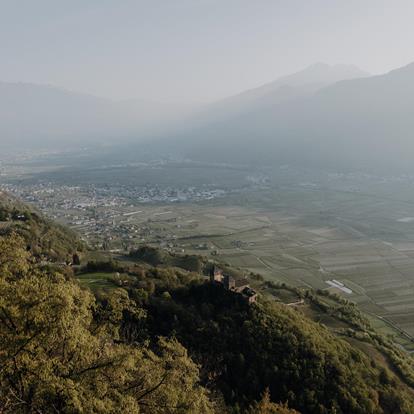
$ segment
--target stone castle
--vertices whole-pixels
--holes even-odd
[[[217,266],[213,266],[210,273],[210,282],[219,284],[223,285],[225,289],[240,295],[247,303],[251,304],[256,302],[258,293],[255,290],[251,288],[247,279],[245,278],[237,279],[229,275],[224,273],[222,269],[218,268]]]

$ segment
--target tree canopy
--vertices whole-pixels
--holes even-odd
[[[6,238],[0,238],[0,411],[4,413],[168,413],[211,413],[213,409],[206,390],[199,385],[199,371],[183,346],[173,339],[159,338],[153,346],[145,345],[134,346],[123,343],[114,334],[113,326],[130,304],[126,292],[115,292],[110,314],[98,324],[94,318],[98,306],[92,294],[80,288],[76,282],[66,279],[59,273],[50,274],[38,270],[26,249],[22,239],[13,235]],[[135,308],[136,318],[143,318],[145,313]]]

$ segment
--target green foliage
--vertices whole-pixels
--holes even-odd
[[[192,255],[177,255],[149,246],[142,246],[137,249],[130,252],[128,257],[139,260],[154,266],[164,265],[165,266],[175,266],[186,270],[200,273],[202,271],[203,263],[200,256]]]
[[[247,414],[299,414],[297,411],[289,409],[286,404],[278,404],[271,402],[270,397],[270,393],[268,389],[266,389],[263,395],[261,400],[252,404],[248,410],[247,409]]]
[[[70,230],[58,224],[52,222],[43,217],[37,212],[25,205],[3,194],[0,197],[0,222],[6,222],[7,226],[2,227],[0,235],[9,235],[13,233],[19,234],[24,239],[26,244],[34,256],[45,260],[58,262],[71,261],[73,253],[78,250],[83,250],[85,247],[76,234]]]
[[[130,257],[150,264],[156,266],[162,264],[166,264],[167,258],[167,254],[163,252],[159,249],[148,246],[142,246],[135,250],[132,250],[129,254]]]
[[[121,266],[115,261],[114,260],[100,261],[92,260],[94,261],[88,261],[85,268],[84,267],[83,271],[91,273],[98,272],[123,272],[124,268]]]
[[[5,413],[141,413],[212,413],[212,407],[205,390],[198,385],[198,368],[188,356],[184,347],[175,340],[158,339],[154,346],[142,345],[130,346],[119,340],[119,324],[125,314],[133,315],[136,322],[146,316],[142,309],[136,308],[124,291],[117,291],[103,304],[97,305],[92,294],[58,274],[43,273],[34,266],[22,240],[14,235],[8,238],[0,238],[0,412]]]

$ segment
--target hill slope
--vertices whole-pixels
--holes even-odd
[[[49,261],[59,261],[57,262],[71,261],[73,253],[84,248],[77,234],[66,228],[45,218],[37,211],[4,192],[0,192],[0,236],[8,235],[12,233],[16,233],[23,237],[32,254],[39,258]]]
[[[287,306],[262,300],[259,305],[248,306],[218,286],[206,285],[172,292],[172,300],[155,299],[150,302],[149,311],[150,331],[154,334],[169,335],[173,333],[187,347],[196,360],[202,364],[208,378],[212,379],[223,392],[227,403],[241,407],[259,396],[268,386],[272,397],[276,401],[288,401],[289,406],[307,414],[338,413],[366,414],[371,413],[410,413],[413,409],[413,391],[386,368],[380,366],[369,357],[343,340],[335,336],[324,327],[313,322]]]

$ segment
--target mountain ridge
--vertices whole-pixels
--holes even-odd
[[[31,148],[36,147],[49,147],[56,148],[60,146],[73,147],[83,143],[107,143],[113,141],[114,137],[126,140],[131,137],[138,139],[164,130],[190,111],[192,108],[136,99],[132,100],[117,101],[88,94],[68,90],[50,85],[43,85],[21,82],[0,82],[0,141],[2,145],[14,148],[24,145]]]
[[[386,74],[340,81],[305,96],[301,96],[256,110],[252,110],[229,119],[217,119],[192,131],[190,139],[183,134],[177,134],[175,142],[186,157],[203,161],[214,154],[216,159],[251,163],[263,162],[267,164],[276,162],[292,164],[354,169],[409,169],[411,164],[409,154],[413,149],[410,140],[410,131],[414,130],[414,122],[411,112],[414,105],[414,64],[410,64]],[[398,165],[391,161],[399,155],[402,161]],[[171,143],[169,149],[173,148],[175,143]]]
[[[204,107],[189,120],[192,126],[195,120],[197,125],[202,125],[212,121],[223,120],[240,115],[253,109],[256,110],[293,99],[309,95],[326,86],[345,79],[370,76],[367,72],[361,70],[354,65],[347,65],[341,64],[335,65],[331,65],[323,63],[316,63],[291,74],[279,77],[275,80],[241,92],[212,103]]]
[[[179,131],[198,126],[205,125],[216,118],[222,120],[242,114],[256,105],[260,108],[264,108],[275,102],[283,102],[312,93],[321,87],[344,78],[368,75],[352,65],[339,65],[333,66],[318,63],[293,74],[281,77],[271,82],[213,103],[200,105],[169,104],[138,99],[132,99],[117,101],[47,84],[38,84],[27,82],[0,82],[0,137],[4,146],[15,147],[23,144],[37,147],[54,146],[74,146],[84,143],[110,143],[115,136],[121,142],[136,142],[146,138],[165,135],[171,131]]]

